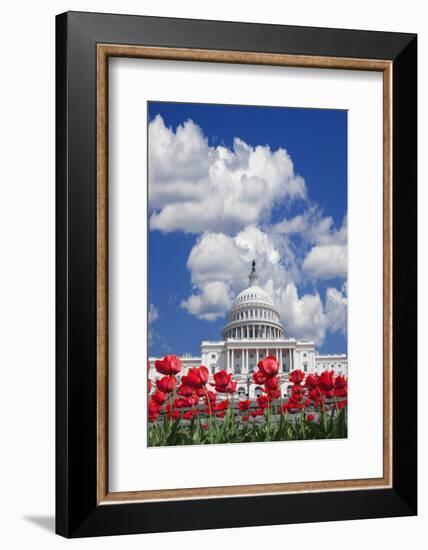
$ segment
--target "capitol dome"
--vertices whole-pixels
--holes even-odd
[[[280,321],[280,316],[274,305],[273,298],[257,285],[257,277],[255,261],[253,261],[251,273],[249,275],[249,286],[240,292],[236,298],[233,306],[227,316],[227,323],[222,332],[223,340],[236,339],[247,339],[254,340],[279,339],[284,337],[284,329]]]
[[[234,307],[236,307],[248,303],[256,301],[258,302],[262,302],[272,307],[274,306],[273,301],[271,297],[263,290],[257,286],[251,286],[241,291],[238,295],[234,303]]]

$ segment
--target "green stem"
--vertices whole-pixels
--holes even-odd
[[[213,443],[212,424],[212,417],[211,406],[209,396],[205,386],[204,387],[203,386],[205,393],[206,396],[207,404],[209,412],[209,426],[210,440],[211,444]]]

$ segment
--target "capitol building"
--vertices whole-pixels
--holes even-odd
[[[182,364],[182,374],[185,374],[188,368],[204,365],[210,370],[211,375],[221,370],[232,373],[237,383],[237,392],[240,397],[254,398],[260,396],[262,389],[252,381],[252,375],[255,371],[259,360],[271,355],[276,357],[280,365],[281,392],[285,396],[289,395],[292,385],[288,380],[288,376],[291,371],[299,369],[307,374],[320,372],[324,370],[332,370],[337,374],[347,375],[347,356],[343,354],[321,355],[317,353],[314,341],[298,340],[288,335],[272,299],[258,284],[255,261],[253,260],[248,287],[240,292],[227,316],[227,322],[222,331],[222,339],[218,341],[201,341],[201,356],[193,356],[186,354],[180,357]],[[159,357],[150,357],[150,378],[155,381],[159,376],[154,367],[154,362]]]

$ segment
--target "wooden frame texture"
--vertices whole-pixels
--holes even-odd
[[[57,532],[65,536],[77,536],[192,529],[416,514],[416,406],[414,387],[416,376],[416,36],[407,34],[354,31],[83,13],[68,13],[57,16]],[[384,102],[383,276],[384,280],[384,474],[382,478],[320,482],[115,493],[108,491],[107,397],[108,393],[108,281],[107,262],[108,240],[108,58],[125,57],[378,71],[383,72]],[[171,519],[166,526],[161,520],[167,512]],[[398,328],[398,316],[407,320]]]

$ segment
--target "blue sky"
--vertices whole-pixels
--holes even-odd
[[[198,354],[201,339],[219,340],[225,314],[236,294],[245,286],[253,255],[257,260],[260,285],[272,294],[282,317],[288,336],[315,339],[320,352],[342,353],[347,351],[346,324],[347,293],[346,284],[347,234],[347,111],[285,108],[149,102],[149,251],[150,355],[187,352]]]

